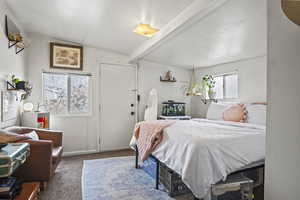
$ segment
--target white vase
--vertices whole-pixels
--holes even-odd
[[[210,89],[208,92],[209,99],[213,99],[212,100],[216,98],[216,92]]]

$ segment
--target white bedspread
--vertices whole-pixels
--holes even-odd
[[[155,157],[182,176],[183,181],[192,191],[197,198],[206,198],[210,190],[211,185],[220,181],[226,179],[227,175],[247,165],[265,158],[265,126],[251,124],[220,121],[216,121],[201,119],[194,119],[185,121],[178,121],[164,130],[164,137],[162,142],[153,153]]]

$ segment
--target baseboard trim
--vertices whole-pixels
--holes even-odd
[[[65,152],[63,153],[63,157],[75,156],[80,155],[84,155],[89,154],[100,153],[96,150],[90,150],[86,151],[79,151],[69,152]]]

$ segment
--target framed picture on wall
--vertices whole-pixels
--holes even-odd
[[[63,44],[55,43],[50,43],[50,68],[68,69],[75,70],[82,70],[83,68],[83,47],[81,46]]]

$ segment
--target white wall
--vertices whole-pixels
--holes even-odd
[[[0,90],[5,90],[6,86],[5,81],[8,75],[14,74],[18,77],[25,79],[25,54],[24,56],[25,51],[22,52],[16,55],[15,52],[15,48],[12,48],[8,49],[8,41],[5,35],[5,15],[7,15],[17,24],[19,23],[8,8],[3,0],[0,0]],[[11,120],[13,121],[8,121],[4,123],[0,122],[0,127],[4,127],[16,124],[18,122],[15,120]],[[22,30],[21,26],[18,27]]]
[[[92,80],[92,115],[84,117],[69,116],[65,117],[53,116],[51,118],[51,128],[65,131],[64,132],[64,146],[66,154],[77,154],[97,151],[97,146],[98,140],[97,136],[98,114],[98,108],[97,104],[98,100],[98,69],[101,62],[127,63],[127,57],[125,56],[103,50],[90,47],[84,47],[84,71],[92,74],[91,82]],[[42,102],[42,71],[45,70],[50,71],[49,64],[50,57],[49,48],[50,42],[62,42],[52,38],[38,34],[30,33],[31,43],[30,47],[27,49],[28,55],[28,77],[34,86],[32,97],[28,100],[34,103]]]
[[[300,84],[300,26],[295,25],[290,21],[284,15],[281,9],[281,0],[268,0],[268,23],[268,40],[269,42],[268,51],[268,110],[267,141],[266,164],[265,193],[266,200],[299,200],[299,187],[300,173],[299,171],[300,161],[300,92],[299,88]]]
[[[84,71],[92,73],[92,86],[93,84],[92,94],[93,112],[91,116],[85,117],[66,117],[52,116],[51,121],[51,129],[59,129],[64,131],[64,145],[66,154],[75,154],[93,152],[97,151],[97,145],[98,141],[97,134],[97,127],[99,122],[98,109],[98,94],[99,90],[98,83],[98,78],[97,68],[99,68],[101,62],[118,63],[127,64],[129,57],[105,50],[84,46]],[[178,87],[182,85],[182,80],[184,83],[189,80],[189,71],[182,69],[146,62],[141,62],[140,66],[139,79],[141,99],[140,113],[143,113],[148,93],[151,87],[156,87],[161,95],[165,95],[162,100],[172,99],[179,100],[185,100],[183,93],[179,92]],[[28,55],[28,78],[34,85],[32,97],[28,100],[34,103],[42,102],[42,77],[41,75],[43,70],[50,70],[49,65],[49,42],[61,42],[50,37],[34,33],[29,34],[31,41],[31,46],[27,49]],[[168,70],[172,70],[179,81],[171,86],[159,81],[159,76],[166,72]]]
[[[174,67],[150,62],[144,61],[140,62],[139,75],[139,89],[141,97],[139,115],[139,119],[143,120],[145,108],[147,104],[148,96],[152,88],[156,88],[158,92],[159,108],[159,115],[161,115],[161,103],[168,100],[172,100],[186,103],[186,114],[190,114],[190,97],[185,96],[186,90],[189,85],[189,83],[191,76],[191,71],[183,68]],[[172,71],[173,75],[178,81],[174,83],[162,82],[160,80],[160,76],[164,76],[167,71]]]
[[[228,101],[234,101],[247,103],[252,102],[266,102],[267,86],[266,76],[267,76],[267,56],[261,56],[255,58],[233,62],[205,68],[198,68],[196,71],[196,78],[201,82],[202,77],[208,74],[219,75],[217,74],[222,74],[235,71],[236,70],[238,71],[239,79],[239,99],[233,99]],[[208,105],[203,104],[199,97],[192,97],[192,117],[205,117],[207,111]]]

